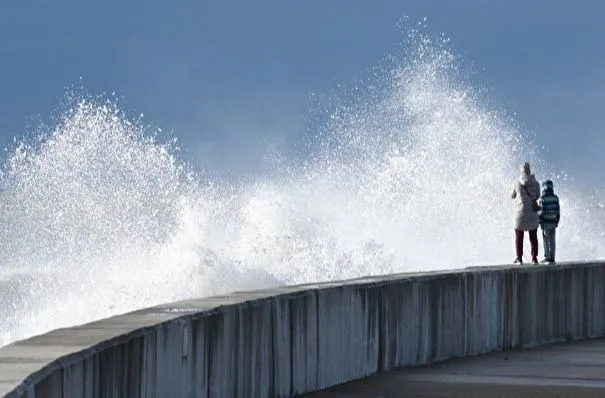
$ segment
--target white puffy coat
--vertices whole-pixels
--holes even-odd
[[[532,199],[537,200],[540,196],[540,185],[533,174],[521,174],[519,178],[514,182],[512,194],[511,196],[514,200],[513,218],[514,228],[519,230],[526,231],[532,230],[538,228],[539,222],[538,213],[532,210]],[[527,190],[523,187],[527,187]],[[527,191],[529,191],[529,196]]]

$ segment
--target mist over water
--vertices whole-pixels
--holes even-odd
[[[46,331],[168,301],[212,295],[237,290],[417,270],[462,268],[470,265],[510,263],[514,257],[510,192],[521,162],[530,161],[539,180],[553,178],[563,211],[558,238],[558,261],[605,258],[605,213],[602,196],[576,186],[564,175],[541,159],[538,150],[505,114],[490,107],[485,94],[466,80],[462,61],[448,49],[447,39],[426,37],[412,30],[406,40],[406,52],[395,57],[387,68],[381,69],[343,102],[336,100],[321,110],[330,117],[314,137],[312,154],[302,161],[276,160],[272,173],[239,183],[225,183],[186,166],[173,142],[160,143],[141,121],[127,118],[115,104],[86,100],[76,101],[52,131],[27,144],[20,141],[2,167],[0,197],[0,345]]]

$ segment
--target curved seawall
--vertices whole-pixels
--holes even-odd
[[[11,397],[232,397],[288,396],[314,391],[384,371],[516,347],[534,346],[556,342],[605,336],[605,262],[564,264],[553,266],[482,267],[446,272],[402,274],[250,292],[171,303],[71,328],[57,330],[0,348],[0,395]]]

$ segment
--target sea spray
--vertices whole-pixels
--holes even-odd
[[[586,194],[542,160],[534,145],[505,113],[491,107],[484,94],[465,77],[462,59],[451,52],[446,39],[427,36],[411,30],[402,51],[343,101],[326,105],[327,122],[316,131],[311,153],[301,161],[280,159],[272,173],[238,183],[228,184],[187,166],[171,143],[161,143],[140,122],[125,116],[116,105],[80,99],[59,119],[56,127],[30,145],[20,142],[2,167],[0,201],[0,345],[55,328],[76,324],[164,302],[246,289],[408,271],[460,268],[468,265],[509,263],[513,257],[510,189],[522,161],[530,160],[539,179],[552,178],[561,199],[563,216],[558,241],[558,260],[601,259],[605,250],[603,202]]]

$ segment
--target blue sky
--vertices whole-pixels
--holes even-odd
[[[243,174],[257,167],[264,143],[296,140],[305,128],[304,116],[309,104],[309,92],[327,92],[343,81],[351,81],[369,70],[401,43],[396,22],[405,15],[416,21],[426,17],[431,32],[449,35],[453,47],[480,71],[479,80],[490,89],[492,99],[516,114],[516,119],[549,148],[544,157],[558,167],[571,169],[578,179],[590,181],[605,167],[604,147],[605,63],[605,3],[597,1],[416,1],[384,0],[366,1],[332,0],[278,1],[186,1],[92,2],[57,0],[52,2],[12,0],[0,4],[0,146],[5,147],[14,137],[26,135],[32,122],[49,119],[62,101],[66,87],[83,82],[86,91],[94,95],[115,92],[124,97],[122,101],[127,111],[145,114],[147,121],[178,136],[193,162]]]

